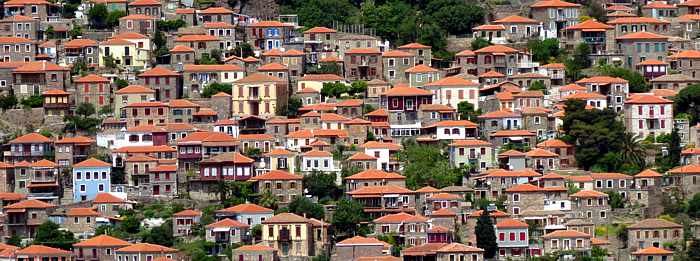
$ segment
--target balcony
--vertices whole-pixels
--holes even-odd
[[[598,44],[605,43],[606,39],[605,37],[583,37],[583,42],[587,44]]]
[[[518,68],[533,68],[538,67],[541,65],[537,62],[521,62],[519,63],[518,64]]]
[[[289,230],[285,228],[284,228],[279,231],[279,235],[278,240],[281,241],[291,241],[291,234]]]

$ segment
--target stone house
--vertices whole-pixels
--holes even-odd
[[[202,215],[202,213],[194,210],[188,209],[189,210],[184,210],[173,214],[173,233],[175,237],[187,237],[193,234],[193,226],[198,223],[199,223]]]
[[[385,250],[387,248],[386,243],[375,238],[369,237],[356,236],[351,238],[346,239],[335,244],[335,252],[333,255],[333,259],[342,260],[356,260],[361,257],[382,256],[387,254]]]
[[[172,99],[176,99],[182,96],[181,89],[182,91],[182,75],[164,67],[155,67],[138,75],[138,81],[139,85],[146,86],[155,91],[154,95],[155,101],[167,102]]]
[[[14,93],[18,98],[42,94],[42,92],[54,89],[61,90],[67,90],[70,85],[69,69],[68,68],[44,61],[38,61],[36,62],[30,62],[13,70],[12,72],[13,80],[12,85]]]
[[[81,241],[77,243],[73,244],[74,249],[73,250],[76,260],[114,260],[114,250],[131,245],[131,243],[122,240],[108,235],[98,235]]]
[[[415,56],[411,53],[403,51],[397,50],[390,50],[385,52],[381,56],[381,61],[382,75],[381,79],[393,84],[400,83],[405,83],[409,80],[405,78],[406,74],[402,73],[415,65]]]
[[[127,127],[134,127],[143,124],[149,125],[164,124],[168,121],[168,105],[161,102],[135,102],[126,105],[122,110],[122,116],[124,116],[127,123]]]
[[[564,28],[575,25],[579,22],[579,12],[581,8],[581,5],[558,0],[548,1],[550,0],[542,0],[530,5],[530,17],[535,20],[541,22],[543,26],[542,30],[545,38],[560,38]]]
[[[278,251],[276,248],[271,247],[261,244],[256,245],[245,245],[238,248],[232,250],[232,256],[236,258],[240,261],[259,261],[259,259],[277,261],[275,260],[279,260]]]
[[[610,212],[610,207],[608,204],[608,194],[592,190],[582,190],[570,195],[572,203],[572,210],[576,218],[581,218],[591,220],[598,224],[606,223],[609,217],[608,212]]]
[[[40,21],[27,16],[21,15],[16,15],[12,16],[6,17],[0,21],[0,36],[11,37],[17,37],[29,39],[34,40],[39,40],[40,38],[38,33]]]
[[[410,53],[415,57],[415,61],[414,65],[418,65],[423,64],[428,66],[432,66],[432,53],[431,46],[427,46],[419,43],[410,43],[397,47],[398,50]]]
[[[370,80],[380,78],[380,72],[382,72],[382,64],[380,60],[381,53],[379,49],[373,48],[354,48],[345,52],[344,60],[345,72],[345,78],[352,81],[359,80]]]
[[[566,168],[574,166],[575,160],[574,155],[574,147],[558,139],[551,139],[538,143],[535,147],[540,148],[556,154],[559,156],[559,163],[562,168]]]
[[[395,214],[390,214],[377,218],[372,221],[374,225],[374,233],[377,235],[384,235],[392,233],[399,235],[403,242],[399,242],[405,246],[414,246],[427,243],[427,231],[429,227],[428,218],[418,215],[413,215],[403,212]]]
[[[127,6],[129,14],[142,14],[150,16],[159,17],[163,17],[162,9],[162,5],[160,1],[154,0],[134,0],[136,1],[129,2]]]
[[[250,226],[235,220],[226,218],[205,226],[206,231],[205,234],[205,240],[209,242],[214,242],[215,245],[212,251],[216,254],[222,254],[226,248],[234,244],[244,243],[249,241],[249,235],[248,235]]]
[[[467,139],[463,140],[453,140],[449,147],[450,165],[455,167],[470,166],[478,170],[483,171],[494,166],[495,161],[493,148],[492,144],[486,141],[475,139]]]
[[[151,35],[155,33],[157,16],[152,16],[140,14],[133,14],[119,18],[119,32],[133,32],[146,35]]]
[[[135,258],[139,258],[136,260],[148,260],[147,257],[149,257],[155,260],[161,257],[171,258],[175,258],[178,254],[178,249],[169,248],[164,246],[147,243],[137,243],[132,245],[120,248],[115,250],[114,253],[118,261],[120,259],[124,260],[128,257]]]
[[[274,170],[267,173],[251,178],[250,180],[255,182],[256,186],[256,190],[260,193],[264,193],[269,192],[278,199],[278,203],[284,205],[290,203],[295,197],[302,196],[302,182],[303,178],[302,176],[279,170]]]
[[[662,248],[667,243],[675,243],[683,239],[683,225],[678,224],[673,222],[661,219],[645,219],[627,227],[627,238],[628,236],[627,246],[633,251],[650,247]]]
[[[542,237],[544,240],[544,247],[543,252],[546,254],[552,253],[564,250],[565,251],[572,251],[585,253],[589,253],[590,249],[592,248],[591,241],[592,235],[584,233],[573,230],[556,230],[556,231],[543,235]]]
[[[248,43],[255,48],[267,51],[280,48],[291,41],[294,36],[294,27],[292,24],[275,21],[261,21],[248,25],[245,29]]]
[[[113,99],[112,94],[112,87],[109,79],[103,77],[95,74],[92,74],[82,77],[74,81],[76,92],[76,97],[81,97],[76,99],[76,103],[87,103],[91,104],[99,111],[100,108],[107,106],[111,108]]]
[[[616,38],[618,49],[624,57],[623,65],[630,69],[634,69],[638,63],[644,62],[646,60],[655,60],[664,61],[667,55],[668,36],[643,31],[641,32],[630,33]]]
[[[127,114],[122,114],[122,108],[129,104],[137,102],[147,102],[155,99],[155,90],[139,85],[130,85],[116,91],[113,103],[114,107],[115,116],[120,119],[126,118]]]
[[[195,50],[195,59],[200,59],[206,55],[210,56],[213,50],[220,50],[220,44],[221,40],[219,37],[211,35],[182,35],[174,40],[175,45],[183,45],[191,48]]]
[[[197,57],[194,49],[190,47],[182,45],[176,45],[171,49],[169,50],[171,54],[171,65],[184,64],[194,64]]]
[[[61,225],[69,231],[73,233],[77,238],[82,239],[86,239],[92,237],[97,226],[97,222],[96,218],[101,216],[101,213],[97,212],[92,208],[69,208],[66,214],[67,220]]]

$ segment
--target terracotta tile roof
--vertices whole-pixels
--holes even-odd
[[[196,10],[197,9],[191,8],[177,8],[175,11],[176,14],[195,14]]]
[[[131,245],[129,242],[107,235],[98,235],[80,242],[73,244],[74,247],[100,247],[98,248],[107,247],[121,247]]]
[[[652,89],[651,92],[654,95],[662,97],[673,97],[677,95],[679,93],[675,90],[669,89]]]
[[[700,15],[698,14],[688,14],[680,16],[677,18],[679,22],[691,22],[700,21]]]
[[[499,137],[518,136],[536,136],[536,133],[533,132],[528,130],[502,130],[491,133],[491,136],[495,137]]]
[[[542,191],[540,187],[530,184],[526,183],[524,184],[519,184],[506,189],[506,192],[517,192],[521,193],[532,192],[540,192]]]
[[[119,18],[119,20],[154,20],[157,18],[152,16],[140,14],[133,14]]]
[[[501,24],[486,24],[478,26],[477,26],[472,29],[475,31],[501,31],[505,30],[505,26]]]
[[[606,99],[606,96],[603,95],[598,93],[592,93],[594,92],[590,93],[575,93],[562,98],[564,99],[562,100],[569,100],[573,99],[580,100],[585,100],[598,99],[598,100],[602,99]]]
[[[532,8],[550,8],[569,7],[581,7],[581,5],[573,3],[571,3],[559,0],[543,0],[535,3],[530,6]]]
[[[610,30],[614,29],[614,26],[599,22],[594,19],[590,19],[583,22],[579,23],[575,25],[566,27],[565,30],[585,30],[583,31],[592,30]]]
[[[428,111],[447,112],[454,112],[457,110],[456,109],[446,105],[440,104],[422,104],[419,106],[419,110],[422,111]]]
[[[100,45],[135,45],[135,44],[125,39],[121,39],[111,38],[100,43]]]
[[[202,214],[202,212],[193,210],[191,209],[187,209],[173,214],[173,217],[194,217],[201,216]]]
[[[155,67],[138,75],[138,77],[153,76],[177,76],[181,75],[171,70],[164,67]]]
[[[265,64],[258,66],[258,71],[285,71],[287,70],[287,66],[283,64],[279,63],[267,63],[269,64]]]
[[[200,10],[200,14],[231,14],[235,13],[231,10],[223,7],[210,7],[201,11]]]
[[[249,83],[255,83],[274,82],[281,82],[285,81],[280,78],[272,76],[262,73],[254,73],[236,81],[233,83],[240,83],[244,84]]]
[[[196,107],[200,107],[200,105],[198,104],[185,99],[173,99],[175,100],[171,100],[168,102],[168,106],[172,108],[183,108]]]
[[[482,114],[477,117],[480,119],[490,119],[509,118],[519,118],[521,117],[520,113],[511,111],[512,110],[506,109],[501,109],[503,110],[489,112]]]
[[[274,136],[273,136],[269,134],[240,134],[239,136],[239,140],[261,140],[259,141],[268,140],[273,140],[275,139]]]
[[[590,173],[590,175],[594,180],[607,179],[630,179],[634,178],[632,176],[620,173]]]
[[[436,255],[436,251],[442,247],[447,245],[447,243],[428,243],[420,245],[419,245],[406,248],[402,251],[402,255],[405,256],[425,256],[432,255],[430,256]]]
[[[646,248],[640,249],[630,254],[635,255],[672,255],[675,253],[672,251],[668,250],[651,246]]]
[[[418,215],[413,215],[403,212],[399,213],[386,215],[373,220],[373,223],[379,224],[392,223],[420,223],[427,222],[428,218]]]
[[[40,209],[51,208],[55,207],[55,205],[34,199],[27,199],[29,200],[24,200],[4,207],[4,209]]]
[[[415,192],[420,193],[435,193],[440,192],[440,190],[430,186],[425,186],[415,191]]]
[[[117,39],[124,39],[128,40],[139,39],[151,39],[147,36],[139,33],[133,32],[123,32],[113,36],[112,38]]]
[[[528,224],[524,222],[517,220],[509,218],[507,219],[503,219],[499,221],[495,226],[499,229],[518,228],[528,228]]]
[[[397,150],[401,150],[402,146],[399,144],[383,142],[373,141],[369,141],[362,145],[361,144],[361,148],[370,149],[382,149]]]
[[[489,216],[498,218],[501,217],[507,217],[511,216],[509,214],[499,210],[497,210],[489,212]],[[469,214],[469,217],[473,218],[477,218],[481,216],[483,212],[483,210],[477,210]]]
[[[565,69],[565,65],[562,63],[549,63],[551,64],[547,64],[540,66],[540,68],[551,69]]]
[[[509,24],[516,23],[537,24],[539,23],[539,21],[532,19],[516,15],[512,15],[507,17],[493,21],[495,23],[505,23]]]
[[[100,160],[93,158],[89,158],[89,159],[73,165],[73,168],[92,168],[107,167],[111,167],[111,165],[110,164]]]
[[[300,175],[297,175],[287,172],[279,170],[273,170],[271,171],[258,176],[253,177],[249,180],[255,181],[266,180],[301,180],[304,178]]]
[[[93,204],[119,204],[126,203],[126,201],[125,200],[106,192],[104,193],[98,193],[93,201]]]
[[[334,33],[338,32],[336,30],[324,27],[314,27],[308,30],[304,31],[304,33]]]
[[[44,159],[31,163],[30,167],[35,168],[55,168],[59,166],[55,163],[51,161]]]
[[[618,83],[623,84],[628,83],[628,81],[624,79],[616,77],[604,76],[596,76],[592,77],[584,78],[576,82],[578,84],[592,83],[605,84]]]
[[[489,71],[488,71],[478,75],[479,78],[505,78],[505,75],[501,73],[491,70]]]
[[[700,6],[700,1],[698,0],[690,0],[683,2],[677,5],[679,6],[683,6],[694,7]]]
[[[674,102],[672,101],[659,96],[653,95],[637,94],[632,96],[624,102],[627,104],[671,104]]]
[[[606,10],[609,11],[625,11],[630,12],[628,11],[632,11],[636,10],[632,8],[621,4],[613,4],[611,5],[606,7]]]
[[[0,36],[0,43],[33,43],[33,41],[29,39],[25,38],[15,37],[2,36],[1,38]],[[5,2],[6,6],[10,1],[7,1],[9,2]]]
[[[648,59],[636,64],[637,66],[654,65],[669,65],[669,63],[662,61],[654,59]]]
[[[641,31],[639,32],[631,33],[615,38],[618,40],[667,40],[671,37],[662,35],[649,32]]]
[[[69,68],[45,61],[38,61],[34,62],[30,62],[13,70],[12,72],[17,73],[32,73],[52,71],[68,71]]]
[[[274,148],[269,152],[262,155],[266,157],[275,156],[285,156],[294,155],[294,153],[285,149],[279,148]]]
[[[25,168],[30,167],[31,163],[27,162],[29,161],[24,160],[22,161],[14,164],[16,165],[13,166],[18,167],[23,167]]]
[[[101,216],[101,213],[97,212],[94,208],[69,208],[66,215],[70,217],[81,216]]]
[[[420,64],[405,70],[404,72],[409,73],[427,73],[438,72],[438,70],[434,68],[428,66],[424,64]]]
[[[606,22],[611,25],[622,24],[668,24],[671,22],[660,20],[655,18],[649,17],[620,17],[622,18],[617,18],[611,21]]]
[[[570,145],[561,140],[557,139],[550,139],[545,141],[544,141],[537,144],[536,147],[541,148],[569,148],[573,146],[571,145]]]
[[[404,86],[395,86],[395,87],[388,90],[381,94],[384,96],[432,96],[432,92],[428,91],[429,90],[420,89],[412,87]]]
[[[5,21],[32,21],[35,20],[31,17],[26,16],[22,15],[12,15],[14,16],[7,17],[2,20]]]
[[[382,57],[414,57],[414,54],[412,53],[407,52],[398,50],[390,50],[383,53],[382,52]]]
[[[695,155],[700,154],[700,148],[690,148],[682,150],[681,155]]]
[[[81,48],[89,46],[98,46],[98,44],[96,41],[89,39],[74,39],[65,43],[64,46],[66,48]]]
[[[320,62],[329,63],[333,63],[342,62],[344,61],[340,58],[336,56],[330,56],[322,58],[318,61]]]
[[[74,81],[77,83],[108,83],[111,81],[110,80],[101,76],[94,74],[89,74],[89,75],[82,77]]]
[[[544,96],[543,92],[539,90],[532,91],[526,90],[528,91],[523,91],[516,93],[513,94],[513,97],[526,97],[533,98],[544,97]]]
[[[234,143],[239,141],[237,139],[225,133],[217,132],[200,131],[192,133],[184,138],[181,138],[178,142],[178,144],[198,143],[211,142],[225,142]]]
[[[536,148],[526,152],[526,156],[529,157],[559,157],[559,155],[555,153],[539,148]]]
[[[375,116],[386,117],[388,116],[388,112],[384,109],[379,109],[375,110],[364,115],[367,116]]]
[[[265,245],[259,244],[255,245],[246,245],[239,247],[234,250],[239,251],[256,251],[254,252],[261,251],[276,251],[276,249]]]
[[[368,196],[372,197],[387,194],[412,194],[415,192],[406,188],[395,185],[387,185],[385,186],[366,186],[347,193],[349,195],[355,197],[368,197]]]
[[[251,164],[256,161],[238,152],[225,152],[227,153],[222,153],[208,159],[201,161],[204,162],[216,162],[220,163],[225,162],[231,162],[239,164]]]
[[[308,87],[306,87],[298,91],[296,92],[298,93],[319,93],[319,91],[315,89]]]
[[[29,133],[14,139],[9,142],[10,144],[29,143],[45,143],[50,142],[52,141],[48,138],[40,134],[36,133]]]
[[[369,121],[358,118],[353,118],[355,119],[352,119],[343,123],[343,124],[348,125],[369,125],[372,123]]]
[[[251,27],[293,27],[293,25],[291,24],[281,22],[277,21],[262,21],[249,25]]]
[[[218,71],[234,71],[243,72],[246,70],[245,69],[239,66],[231,64],[204,65],[186,64],[185,64],[183,69],[185,70],[183,71],[203,72]]]
[[[179,250],[159,245],[147,243],[138,243],[115,250],[115,252],[120,253],[175,253]]]
[[[128,158],[124,160],[127,162],[154,162],[158,160],[157,158],[149,157],[151,156],[140,155],[136,155],[134,156],[128,157]]]
[[[18,255],[39,256],[54,256],[58,255],[63,256],[67,255],[70,256],[72,252],[61,249],[40,245],[31,245],[27,247],[19,250],[14,254]]]
[[[215,211],[218,213],[268,213],[272,214],[274,212],[272,209],[266,208],[255,204],[247,203],[243,203],[245,204],[241,204],[227,208]]]
[[[26,199],[27,196],[24,194],[17,193],[11,192],[0,192],[0,198],[1,200],[10,201],[18,201]]]
[[[633,176],[636,178],[652,178],[663,177],[663,175],[651,169],[647,169]]]
[[[232,219],[226,218],[225,219],[206,225],[206,228],[229,228],[233,227],[240,228],[247,228],[250,226],[242,223],[240,222]]]
[[[560,92],[565,91],[587,91],[587,87],[575,84],[572,83],[561,87],[559,89]]]
[[[662,219],[655,218],[651,218],[649,219],[645,219],[638,222],[629,226],[628,225],[628,229],[651,229],[672,228],[683,228],[683,225],[673,222]]]
[[[161,5],[160,1],[154,0],[135,0],[127,4],[130,6],[144,6],[157,5]]]
[[[125,107],[167,107],[168,105],[164,103],[155,101],[153,102],[135,102],[127,104]]]
[[[683,58],[696,59],[700,59],[700,51],[698,50],[683,50],[678,53],[677,53],[670,56],[668,57],[674,59]]]
[[[428,196],[427,200],[431,201],[438,200],[462,200],[463,198],[458,195],[454,194],[441,192],[442,193],[436,193]]]
[[[478,54],[483,53],[515,53],[519,52],[518,50],[504,45],[492,45],[473,51]]]
[[[348,54],[381,54],[380,50],[376,48],[353,48],[355,49],[351,49],[345,52],[346,56]]]
[[[484,177],[538,177],[543,176],[531,169],[521,169],[519,170],[497,170],[489,173]]]
[[[175,165],[159,165],[156,167],[151,168],[147,171],[151,173],[168,172],[176,172],[177,170],[177,166]],[[161,161],[162,163],[162,160]]]
[[[542,237],[546,239],[553,238],[591,238],[591,235],[581,232],[573,230],[558,230],[547,234],[543,236]]]
[[[546,174],[541,177],[540,176],[540,180],[546,180],[561,179],[565,179],[565,177],[556,173],[552,172],[551,172],[547,174]]]
[[[474,51],[470,50],[464,50],[460,52],[455,55],[456,57],[467,56],[474,56],[477,54]]]
[[[169,258],[165,256],[160,256],[162,257],[157,257],[152,260],[153,261],[177,261],[177,260],[170,258]]]
[[[445,253],[455,253],[474,252],[484,252],[484,250],[480,248],[469,246],[459,243],[450,243],[438,249],[436,252]]]
[[[288,49],[290,50],[285,51],[282,56],[303,56],[306,54],[302,51],[293,49]]]
[[[582,190],[578,192],[570,195],[570,197],[585,198],[594,198],[607,197],[609,196],[605,193],[593,190]]]
[[[398,49],[429,49],[432,47],[430,46],[425,45],[418,43],[414,43],[416,42],[412,43],[411,43],[403,45],[398,47]]]
[[[340,81],[344,80],[344,78],[335,74],[305,74],[304,76],[299,79],[299,81]]]
[[[179,53],[192,52],[196,51],[194,49],[187,46],[181,45],[177,45],[170,49],[171,54],[172,53]]]
[[[312,150],[303,154],[304,157],[332,157],[332,155],[330,152],[317,150]]]
[[[346,180],[387,180],[394,179],[405,180],[406,177],[396,173],[381,171],[383,170],[369,169],[344,178]]]
[[[479,86],[479,83],[477,83],[473,81],[467,80],[461,77],[455,76],[451,76],[453,77],[446,77],[436,81],[425,84],[425,86]]]
[[[472,128],[476,128],[479,126],[475,123],[467,120],[443,120],[445,121],[440,121],[436,123],[435,124],[436,127],[461,127]]]
[[[307,219],[301,216],[291,213],[280,213],[264,221],[261,222],[264,224],[285,223],[309,223],[309,219]]]
[[[429,216],[434,217],[453,217],[457,216],[456,212],[453,211],[447,208],[442,208],[431,212]]]
[[[524,157],[525,155],[525,153],[512,149],[504,152],[498,153],[498,157]]]
[[[494,145],[487,141],[476,139],[462,139],[460,140],[453,140],[451,144],[448,145],[451,147],[463,147],[482,146],[490,146]]]
[[[50,89],[43,92],[42,91],[42,95],[46,96],[47,95],[69,95],[69,93],[65,91],[58,89]]]
[[[383,246],[384,242],[375,238],[371,237],[354,236],[354,237],[343,240],[335,244],[338,246],[359,245],[379,245]]]
[[[130,85],[116,91],[116,94],[132,94],[151,93],[155,93],[155,90],[149,88],[144,86],[138,85]]]
[[[320,114],[320,120],[326,122],[332,121],[333,122],[342,122],[349,121],[349,119],[343,116],[333,113],[322,113],[324,114]]]
[[[212,35],[183,35],[173,40],[176,42],[193,42],[212,41],[217,41],[221,40],[217,37]]]

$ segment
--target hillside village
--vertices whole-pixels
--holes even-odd
[[[0,261],[301,261],[421,261],[548,260],[700,261],[700,102],[700,0],[650,1],[490,1],[478,4],[458,0],[382,1],[312,0],[268,1],[54,0],[6,0],[0,7],[0,202]]]

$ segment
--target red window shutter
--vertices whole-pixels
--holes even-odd
[[[504,241],[505,239],[505,234],[503,233],[499,233],[499,241]]]
[[[165,77],[165,84],[170,84],[170,77]]]
[[[643,107],[642,106],[638,106],[638,114],[641,115],[643,114]]]
[[[665,120],[660,120],[660,126],[661,128],[665,128]]]
[[[155,77],[155,84],[160,84],[160,77]]]
[[[510,241],[514,241],[516,240],[516,236],[515,233],[511,233],[513,232],[509,233],[509,237]]]
[[[85,93],[89,93],[90,92],[89,88],[89,84],[87,83],[85,83],[84,86],[84,91]]]
[[[643,128],[643,120],[639,120],[638,122],[638,126],[639,128]]]
[[[104,96],[99,96],[99,105],[104,105]]]
[[[526,238],[526,233],[524,232],[520,232],[520,241],[524,241]]]
[[[665,105],[661,105],[660,108],[660,114],[663,115],[665,114]]]

